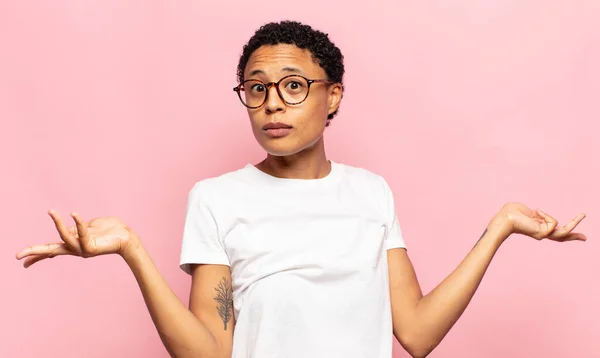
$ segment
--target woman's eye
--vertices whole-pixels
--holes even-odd
[[[251,90],[257,92],[261,92],[265,90],[265,89],[264,85],[260,84],[256,84],[251,87]]]
[[[293,90],[296,90],[302,87],[301,83],[297,82],[290,82],[288,85],[289,88]]]

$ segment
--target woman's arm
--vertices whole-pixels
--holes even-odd
[[[539,211],[534,211],[521,204],[512,203],[505,205],[502,209],[490,222],[479,241],[454,271],[429,293],[423,296],[413,267],[404,249],[394,249],[388,251],[389,274],[394,334],[404,348],[414,357],[425,357],[437,346],[463,313],[476,291],[492,259],[502,243],[513,233],[523,234],[539,239],[547,238],[557,241],[586,240],[583,234],[570,233],[574,228],[586,215],[580,215],[564,227],[558,227],[555,219]]]
[[[231,295],[231,280],[229,267],[221,265],[195,265],[192,271],[192,287],[190,295],[190,310],[184,305],[174,293],[159,272],[145,249],[142,246],[123,255],[138,283],[150,314],[165,347],[172,357],[217,358],[231,357],[234,322]]]
[[[17,259],[25,259],[23,266],[28,267],[42,260],[62,255],[72,255],[86,258],[109,254],[118,254],[123,257],[136,278],[153,321],[166,348],[172,357],[217,358],[230,357],[232,349],[233,319],[231,292],[231,280],[229,267],[221,265],[195,265],[192,269],[192,288],[190,298],[190,312],[173,292],[156,267],[148,253],[143,246],[140,238],[118,217],[100,217],[85,223],[77,214],[70,214],[77,224],[67,228],[57,212],[49,211],[61,238],[61,242],[37,245],[25,248],[16,254]]]
[[[389,250],[388,255],[391,297],[394,333],[398,340],[413,357],[425,357],[437,346],[462,314],[473,296],[503,238],[499,232],[488,229],[480,241],[453,272],[428,294],[423,296],[417,280],[415,272],[405,249],[397,249]]]

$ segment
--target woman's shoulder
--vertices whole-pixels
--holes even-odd
[[[236,188],[244,187],[245,184],[248,184],[248,164],[244,167],[232,170],[217,175],[207,176],[194,182],[191,188],[190,193],[198,195],[199,194],[205,194],[235,191]]]
[[[376,171],[357,165],[353,165],[342,163],[335,163],[343,169],[345,176],[351,180],[361,181],[365,184],[376,185],[387,185],[387,183],[383,176]]]

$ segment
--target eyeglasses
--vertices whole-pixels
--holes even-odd
[[[288,105],[297,105],[305,101],[309,94],[310,86],[314,83],[326,83],[330,84],[335,82],[322,79],[311,80],[299,75],[289,75],[284,77],[277,82],[271,82],[265,83],[259,80],[252,79],[244,81],[232,89],[237,93],[243,105],[249,108],[254,109],[261,107],[266,102],[270,87],[275,87],[280,98]]]

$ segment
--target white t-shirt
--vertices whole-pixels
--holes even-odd
[[[322,179],[283,179],[266,174],[250,164],[241,169],[197,182],[190,192],[183,237],[180,267],[189,274],[192,263],[229,265],[231,269],[235,320],[233,358],[392,358],[392,322],[386,250],[405,246],[395,210],[392,192],[383,177],[366,170],[331,161],[332,171]]]

